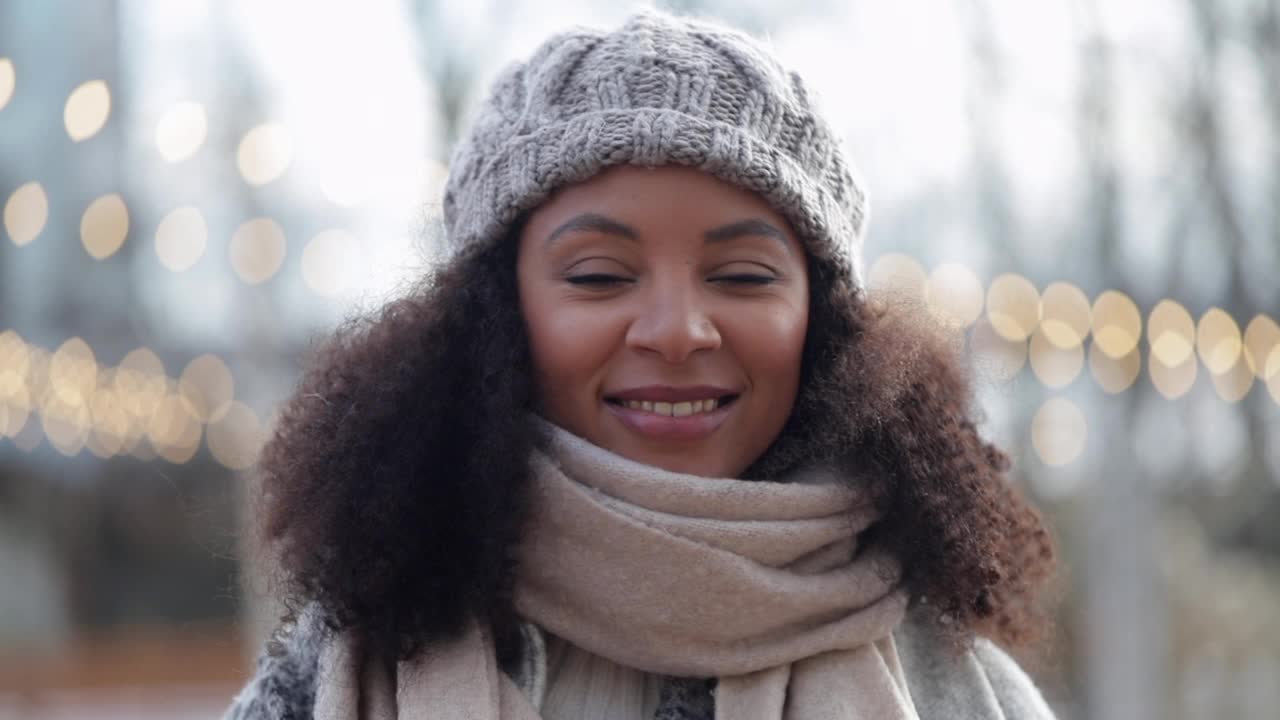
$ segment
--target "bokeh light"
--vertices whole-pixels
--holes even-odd
[[[927,277],[920,263],[908,255],[896,253],[890,253],[878,257],[872,267],[868,277],[868,290],[872,295],[889,300],[904,300],[916,303],[923,302]]]
[[[4,207],[4,226],[11,240],[18,246],[25,246],[41,233],[48,219],[48,199],[44,189],[39,182],[29,182],[19,187],[11,194]]]
[[[174,464],[185,464],[197,451],[201,436],[201,425],[198,419],[191,413],[183,399],[177,394],[167,393],[160,401],[149,419],[146,431],[147,436],[159,456]]]
[[[250,284],[259,284],[272,277],[280,269],[286,254],[286,240],[283,228],[274,220],[267,218],[257,218],[242,224],[233,235],[230,246],[231,263],[234,270],[241,279]]]
[[[178,383],[179,395],[189,412],[200,421],[208,423],[221,418],[234,398],[234,380],[228,367],[220,358],[211,354],[204,354],[193,359],[182,372]]]
[[[112,383],[123,408],[130,413],[137,423],[146,423],[167,392],[167,380],[163,364],[159,357],[149,348],[138,348],[127,353],[116,368],[112,378]]]
[[[984,298],[983,286],[975,274],[964,265],[957,263],[944,263],[936,267],[926,281],[924,295],[926,306],[937,320],[952,328],[964,328],[973,324],[982,313]]]
[[[16,74],[12,61],[7,58],[0,58],[0,111],[6,106],[14,94],[16,83]]]
[[[1010,272],[999,276],[993,280],[987,293],[986,304],[988,321],[999,335],[1009,341],[1025,342],[1040,323],[1041,298],[1033,283],[1021,276]]]
[[[1100,294],[1092,307],[1091,326],[1095,346],[1112,359],[1123,359],[1131,355],[1137,346],[1142,334],[1142,318],[1136,303],[1123,293],[1113,290],[1107,290]]]
[[[114,387],[113,378],[107,378],[94,393],[90,403],[90,411],[92,426],[86,445],[96,456],[108,458],[120,453],[124,449],[131,436],[132,419],[124,407]]]
[[[1215,391],[1222,399],[1229,403],[1238,402],[1246,395],[1252,386],[1255,377],[1245,360],[1243,354],[1239,354],[1233,366],[1223,373],[1210,373],[1210,378]]]
[[[48,375],[49,383],[54,394],[64,403],[76,406],[86,405],[96,387],[99,369],[92,348],[80,337],[74,337],[64,342],[54,353],[49,364]]]
[[[239,145],[237,153],[237,166],[244,180],[252,185],[263,185],[279,178],[286,172],[292,161],[293,148],[291,135],[285,127],[278,123],[267,123],[255,127],[246,133]]]
[[[196,153],[206,140],[208,132],[208,123],[204,106],[196,102],[181,102],[168,109],[157,123],[155,140],[157,148],[165,161],[171,163],[178,163]]]
[[[970,350],[974,356],[976,365],[997,381],[1007,382],[1015,378],[1028,361],[1028,342],[1008,339],[995,328],[994,324],[988,321],[979,321],[974,326],[969,335]]]
[[[256,462],[264,440],[264,433],[262,425],[256,413],[240,401],[231,402],[225,414],[208,426],[206,441],[210,451],[217,461],[232,470],[243,470],[249,468]]]
[[[27,378],[29,363],[29,350],[24,340],[13,330],[0,331],[0,437],[11,437],[17,435],[22,429],[27,420],[31,405],[31,399],[28,391]]]
[[[40,409],[42,429],[51,446],[58,452],[66,456],[75,456],[83,449],[91,427],[90,411],[87,403],[69,403],[55,393],[42,404]]]
[[[1041,295],[1039,331],[1048,342],[1060,349],[1068,350],[1079,347],[1083,342],[1091,326],[1091,309],[1087,296],[1076,286],[1063,282],[1056,282],[1049,285]]]
[[[1257,314],[1247,325],[1244,336],[1244,356],[1250,370],[1261,380],[1265,382],[1275,374],[1280,373],[1280,326],[1271,318],[1264,314]]]
[[[1181,367],[1194,352],[1195,347],[1196,329],[1192,316],[1182,305],[1174,301],[1165,299],[1159,302],[1149,315],[1147,332],[1153,359],[1168,368]]]
[[[1201,317],[1196,329],[1196,344],[1201,360],[1209,371],[1215,375],[1230,372],[1242,354],[1243,345],[1238,326],[1232,317],[1222,309],[1215,307],[1205,312]]]
[[[308,243],[304,249],[301,261],[301,269],[304,281],[314,292],[326,297],[335,297],[341,294],[350,286],[354,269],[358,260],[356,240],[349,232],[338,230],[327,230],[318,234]]]
[[[111,107],[111,95],[107,84],[101,80],[93,80],[80,84],[69,96],[64,107],[64,123],[67,133],[73,141],[78,142],[91,138],[101,130],[109,118]]]
[[[1046,332],[1046,327],[1044,323],[1032,334],[1029,346],[1029,359],[1033,372],[1042,383],[1051,388],[1061,388],[1071,383],[1080,374],[1084,361],[1084,353],[1083,346],[1079,344],[1060,346],[1050,341]],[[1059,326],[1059,333],[1067,333],[1067,325]]]
[[[81,219],[80,230],[82,243],[89,255],[96,259],[101,260],[111,256],[122,246],[128,234],[129,226],[129,217],[127,208],[120,194],[109,194],[98,198],[89,205]]]
[[[1175,366],[1171,366],[1165,363],[1157,353],[1159,349],[1154,345],[1149,353],[1148,373],[1153,385],[1161,395],[1170,400],[1176,399],[1186,394],[1192,387],[1197,377],[1199,364],[1195,354],[1190,352],[1186,353],[1182,362]]]
[[[204,217],[200,210],[192,206],[185,206],[171,211],[160,223],[155,234],[155,246],[160,262],[167,268],[175,272],[182,272],[193,266],[203,255],[207,246],[208,230]]]
[[[1102,389],[1111,394],[1117,394],[1126,390],[1132,386],[1141,371],[1141,351],[1135,346],[1125,355],[1118,358],[1113,356],[1105,350],[1095,337],[1095,341],[1090,345],[1088,358],[1091,375]]]
[[[1046,465],[1055,466],[1065,465],[1073,461],[1081,455],[1087,439],[1087,423],[1083,414],[1075,404],[1065,398],[1059,397],[1051,397],[1043,403],[1033,417],[1031,428],[1032,444],[1037,454]]]

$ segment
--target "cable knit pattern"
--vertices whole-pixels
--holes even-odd
[[[586,180],[609,166],[677,164],[694,167],[763,196],[788,219],[814,255],[835,259],[861,285],[861,244],[868,211],[867,197],[832,130],[818,113],[799,75],[784,69],[759,43],[741,32],[648,9],[612,32],[580,28],[552,36],[526,62],[513,64],[500,74],[466,136],[455,150],[443,200],[450,252],[499,241],[520,213],[541,204],[557,187]]]

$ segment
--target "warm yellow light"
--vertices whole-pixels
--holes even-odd
[[[49,367],[49,382],[53,390],[64,403],[77,406],[86,404],[94,389],[97,385],[98,367],[93,351],[85,341],[78,337],[73,337],[62,344],[52,356]]]
[[[175,272],[182,272],[193,266],[203,256],[207,244],[208,230],[203,216],[199,209],[191,206],[185,206],[172,211],[162,220],[157,229],[155,237],[156,251],[161,263],[167,268]]]
[[[1188,352],[1181,363],[1175,366],[1166,365],[1157,355],[1158,348],[1153,346],[1149,357],[1148,370],[1153,386],[1165,397],[1171,400],[1176,399],[1184,395],[1191,389],[1197,376],[1199,364],[1194,353]]]
[[[258,126],[247,132],[240,143],[237,154],[237,164],[241,174],[247,182],[253,185],[262,185],[277,179],[286,172],[292,161],[292,139],[286,128],[278,123],[267,123]]]
[[[1230,371],[1240,357],[1243,347],[1241,336],[1237,324],[1229,314],[1219,308],[1214,307],[1205,312],[1197,325],[1196,344],[1201,360],[1212,374],[1223,374]]]
[[[1276,372],[1268,376],[1267,385],[1268,392],[1276,403],[1280,404],[1280,372]],[[1276,365],[1280,367],[1280,348],[1272,352],[1272,358],[1276,360]]]
[[[1280,325],[1265,314],[1258,314],[1250,321],[1245,330],[1243,347],[1244,357],[1249,369],[1261,380],[1266,381],[1274,374],[1280,371],[1280,354],[1275,354],[1280,347]],[[1275,366],[1269,367],[1269,361],[1273,354],[1276,358]]]
[[[167,392],[167,379],[162,362],[154,352],[147,348],[137,348],[126,355],[114,372],[112,383],[123,407],[138,421],[144,421],[151,416]]]
[[[993,328],[1006,340],[1024,343],[1040,322],[1040,296],[1034,285],[1027,279],[1017,274],[1007,273],[999,276],[992,281],[986,297],[987,316]]]
[[[107,84],[101,80],[94,80],[82,84],[69,95],[64,108],[64,123],[68,134],[73,141],[80,142],[97,134],[107,122],[111,107],[111,96]]]
[[[1229,403],[1237,402],[1247,395],[1252,386],[1255,377],[1241,354],[1237,356],[1235,364],[1224,373],[1218,374],[1210,373],[1210,379],[1217,395]]]
[[[927,277],[921,265],[913,258],[904,254],[890,253],[879,257],[872,266],[868,279],[868,290],[872,297],[880,297],[892,301],[899,301],[903,300],[914,303],[923,302]]]
[[[113,255],[122,245],[127,237],[129,226],[128,211],[120,194],[109,194],[98,198],[90,204],[82,217],[80,228],[82,243],[88,253],[96,259],[101,260]]]
[[[16,77],[14,67],[12,61],[7,58],[0,58],[0,110],[5,107],[13,95],[16,83]]]
[[[70,457],[78,454],[84,447],[91,425],[90,412],[87,403],[71,404],[56,396],[41,409],[41,424],[45,435],[51,444],[59,453]]]
[[[276,222],[268,218],[257,218],[241,225],[233,235],[230,246],[231,263],[238,276],[247,283],[252,284],[262,283],[274,275],[282,265],[286,252],[286,238],[282,227]]]
[[[1128,296],[1121,292],[1113,290],[1108,290],[1100,294],[1093,306],[1091,316],[1091,325],[1095,346],[1112,359],[1120,360],[1126,358],[1135,350],[1141,336],[1142,318],[1137,306]],[[1136,363],[1140,365],[1140,358],[1135,356]]]
[[[169,394],[162,399],[151,417],[147,427],[147,436],[152,446],[161,457],[175,464],[183,464],[191,458],[198,448],[201,432],[201,426],[197,418],[192,415],[178,395]]]
[[[5,205],[4,212],[4,222],[5,228],[12,241],[20,247],[29,243],[41,233],[48,219],[48,199],[43,187],[37,182],[29,182],[16,189],[11,195]]]
[[[946,326],[954,328],[965,328],[973,324],[981,314],[984,300],[983,286],[975,274],[965,266],[958,263],[945,263],[936,267],[927,280],[925,287],[925,298],[926,306],[936,318]]]
[[[1080,346],[1089,332],[1091,324],[1091,310],[1087,296],[1076,286],[1063,282],[1056,282],[1049,285],[1041,295],[1039,332],[1043,334],[1044,338],[1058,348],[1067,349]]]
[[[0,333],[0,398],[5,397],[7,393],[16,392],[17,387],[26,385],[26,379],[30,362],[30,352],[26,343],[15,331],[7,330]]]
[[[352,269],[357,261],[356,254],[356,240],[350,233],[340,230],[329,230],[317,234],[304,249],[301,261],[301,268],[304,281],[314,292],[327,297],[337,297],[350,285]]]
[[[182,373],[178,383],[179,395],[192,415],[203,422],[214,422],[223,415],[233,400],[234,392],[234,380],[228,367],[220,358],[211,354],[205,354],[192,359]]]
[[[1032,334],[1029,349],[1029,359],[1033,372],[1042,383],[1051,388],[1061,388],[1071,383],[1079,374],[1083,366],[1084,352],[1082,345],[1078,344],[1061,347],[1050,341],[1045,333],[1044,323]]]
[[[1095,342],[1090,345],[1089,360],[1090,371],[1096,382],[1108,393],[1117,394],[1131,387],[1141,371],[1141,354],[1136,345],[1124,356],[1119,358],[1113,357],[1101,348],[1095,336]]]
[[[1179,303],[1167,299],[1159,302],[1149,315],[1147,328],[1148,338],[1151,345],[1153,359],[1168,368],[1181,367],[1186,360],[1194,351],[1195,336],[1196,332],[1195,323],[1189,312]]]
[[[234,470],[243,470],[252,466],[256,461],[264,439],[263,428],[255,411],[238,401],[231,403],[225,415],[217,421],[209,425],[206,438],[210,452],[222,465]]]
[[[167,110],[156,125],[156,145],[163,159],[170,163],[177,163],[193,155],[202,145],[206,139],[208,128],[206,112],[203,106],[196,102],[180,102]]]
[[[90,402],[90,411],[92,422],[92,429],[87,442],[90,451],[99,457],[108,458],[118,454],[124,450],[131,433],[132,420],[113,388],[107,383],[95,391]]]
[[[1065,398],[1053,397],[1042,404],[1033,418],[1031,430],[1033,447],[1043,462],[1051,466],[1060,466],[1068,464],[1078,458],[1084,449],[1087,437],[1087,423],[1083,414],[1075,404]]]
[[[30,395],[25,385],[18,385],[0,398],[0,437],[17,437],[23,430],[26,425],[32,406]],[[0,382],[3,382],[4,371],[0,371]]]
[[[1015,378],[1027,361],[1028,353],[1027,342],[1011,340],[999,333],[990,322],[980,321],[973,326],[969,339],[971,351],[975,357],[975,364],[980,372],[988,374],[997,381],[1006,382]]]

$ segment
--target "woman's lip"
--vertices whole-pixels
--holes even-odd
[[[626,426],[637,433],[653,438],[672,440],[700,440],[710,435],[726,420],[728,415],[738,403],[734,402],[727,405],[722,405],[709,412],[696,413],[681,417],[674,417],[631,408],[621,404],[604,402],[605,407]]]
[[[717,386],[704,385],[680,387],[661,385],[651,385],[614,392],[605,393],[606,397],[625,401],[630,400],[658,402],[671,402],[692,401],[708,399],[716,399],[729,395],[738,394],[733,390]]]

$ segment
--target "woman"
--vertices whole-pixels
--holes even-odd
[[[813,110],[803,84],[746,35],[702,22],[646,11],[611,33],[577,29],[556,36],[501,76],[453,160],[443,206],[451,257],[421,288],[370,318],[348,324],[325,346],[286,408],[262,459],[262,528],[282,575],[288,619],[229,713],[229,718],[1051,718],[1029,679],[997,645],[1026,646],[1044,629],[1036,597],[1052,566],[1051,544],[1040,518],[1003,479],[1008,459],[976,433],[964,371],[950,349],[914,313],[872,309],[858,261],[867,203],[829,127]]]

